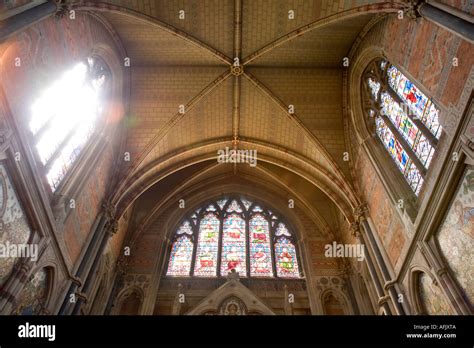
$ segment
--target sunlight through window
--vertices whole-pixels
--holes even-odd
[[[90,58],[86,61],[76,64],[73,68],[66,72],[51,86],[45,90],[33,104],[31,109],[32,115],[29,125],[29,129],[33,133],[39,157],[46,170],[47,180],[53,192],[57,189],[74,162],[78,157],[93,133],[94,127],[102,112],[103,93],[106,77],[104,65],[96,59]]]

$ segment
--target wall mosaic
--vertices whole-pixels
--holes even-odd
[[[12,314],[25,315],[36,315],[42,313],[46,305],[48,294],[50,278],[50,274],[46,268],[43,268],[30,277],[30,278],[23,289],[16,306]]]
[[[474,249],[474,168],[470,167],[465,172],[460,186],[450,207],[444,222],[441,227],[437,235],[440,248],[452,272],[462,288],[466,298],[472,305],[474,302],[474,274],[473,270],[474,260],[474,255],[472,252]]]
[[[31,231],[25,215],[11,181],[10,177],[4,164],[0,163],[0,252],[5,256],[10,255],[9,246],[27,244]],[[17,258],[15,257],[0,257],[0,285],[6,281],[12,269]]]
[[[419,288],[419,294],[421,303],[426,314],[433,315],[449,315],[455,314],[452,309],[449,305],[444,294],[439,286],[435,284],[430,276],[424,273],[420,272],[418,280]]]

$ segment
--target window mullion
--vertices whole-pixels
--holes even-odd
[[[250,270],[251,266],[250,261],[250,238],[249,217],[251,215],[244,214],[245,218],[246,238],[246,259],[247,265],[246,269],[247,277],[251,278],[250,277],[251,275]]]
[[[193,276],[194,274],[194,270],[196,262],[197,251],[199,239],[199,234],[200,218],[199,220],[195,220],[197,221],[196,226],[193,226],[194,234],[193,252],[192,254],[191,265],[190,276]]]
[[[432,147],[436,148],[438,141],[437,139],[425,125],[418,117],[414,117],[411,113],[407,112],[406,114],[409,119],[413,122],[426,138]],[[400,96],[388,85],[385,89],[385,90],[400,106],[404,104],[406,105],[406,104]]]
[[[410,159],[415,165],[424,179],[425,175],[426,177],[427,170],[418,157],[411,147],[403,137],[398,131],[398,130],[387,116],[383,115],[381,117],[385,123],[390,129],[394,136],[401,145],[404,150],[406,151],[410,158]]]
[[[220,220],[219,229],[218,246],[217,265],[217,269],[216,274],[217,276],[221,276],[221,265],[222,249],[223,229],[224,215],[225,214],[221,213]]]
[[[272,267],[273,277],[277,277],[276,267],[276,263],[277,261],[275,256],[275,252],[274,237],[275,237],[273,225],[272,227],[271,222],[271,217],[270,217],[268,218],[267,218],[269,222],[269,232],[270,242]],[[277,226],[277,224],[275,221],[275,226]]]
[[[57,148],[49,158],[44,166],[46,171],[47,173],[55,161],[59,156],[64,147],[71,138],[76,130],[74,126],[67,134],[66,136],[61,142]]]
[[[51,117],[50,117],[38,131],[33,135],[35,145],[36,144],[37,144],[44,134],[51,126],[55,117],[53,116]]]

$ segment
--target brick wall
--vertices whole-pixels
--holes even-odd
[[[448,115],[447,110],[455,107],[459,110],[465,108],[460,104],[460,97],[472,68],[474,64],[474,55],[472,55],[472,45],[438,26],[422,19],[415,21],[406,18],[401,21],[393,14],[387,21],[374,27],[366,37],[361,46],[375,45],[380,46],[390,59],[392,63],[404,69],[413,76],[417,85],[425,88],[437,104],[445,110],[443,116]],[[355,146],[356,159],[355,164],[355,176],[357,189],[363,200],[368,203],[370,215],[374,222],[379,237],[394,268],[403,260],[403,253],[407,249],[416,226],[416,222],[412,227],[405,225],[390,199],[383,184],[363,149]],[[443,158],[435,158],[430,168],[431,176],[436,177],[439,173]],[[437,149],[437,153],[443,153],[450,144],[449,135],[442,134],[449,139],[442,139]],[[420,196],[422,200],[428,198],[433,185],[425,183],[425,192]],[[451,1],[456,7],[467,8],[466,2]],[[452,61],[456,57],[458,61],[458,66],[453,66]]]
[[[74,20],[65,17],[61,19],[49,18],[38,23],[15,35],[0,45],[0,83],[5,92],[12,114],[18,124],[20,133],[24,134],[24,139],[29,139],[28,123],[31,112],[31,103],[39,96],[43,89],[54,82],[64,70],[69,68],[81,59],[90,55],[94,47],[102,46],[111,47],[112,51],[117,51],[111,37],[102,25],[93,17],[77,12]],[[115,140],[111,139],[101,155],[86,181],[76,197],[76,208],[71,211],[64,222],[64,228],[59,227],[56,233],[65,240],[67,255],[74,264],[77,260],[98,214],[107,191],[113,163]],[[111,101],[112,109],[109,115],[111,122],[118,124],[122,114],[122,101]],[[39,188],[47,193],[47,188]],[[36,164],[32,163],[33,169]]]

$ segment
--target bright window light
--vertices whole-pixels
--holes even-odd
[[[104,69],[95,67],[98,61],[94,59],[88,59],[87,62],[81,62],[65,73],[52,86],[48,87],[33,104],[31,109],[32,116],[28,126],[35,137],[35,143],[39,157],[46,169],[48,182],[53,192],[55,191],[91,136],[95,125],[103,109],[101,97],[105,79]],[[96,76],[92,76],[91,71],[95,71]]]

